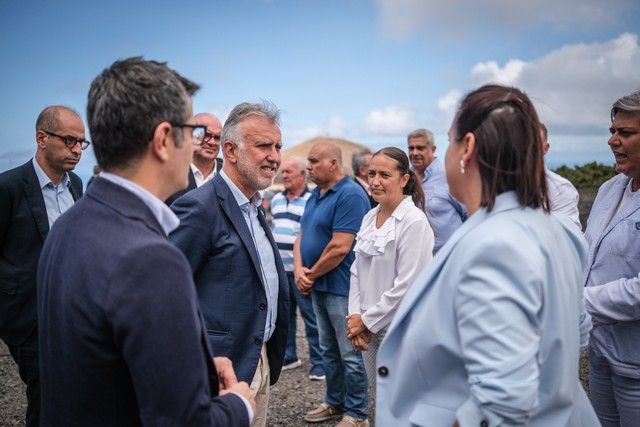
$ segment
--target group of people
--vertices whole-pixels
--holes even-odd
[[[378,425],[493,426],[505,425],[632,426],[640,419],[640,250],[635,236],[640,226],[640,90],[617,100],[611,111],[611,146],[619,174],[599,189],[583,236],[577,212],[577,191],[567,181],[544,168],[547,133],[527,95],[515,88],[488,84],[465,95],[453,120],[444,162],[437,157],[433,133],[421,128],[407,135],[407,153],[393,146],[352,155],[353,178],[345,174],[341,149],[330,141],[315,142],[306,159],[291,157],[282,162],[279,110],[269,103],[242,103],[233,108],[223,125],[213,114],[193,114],[191,100],[199,86],[163,64],[137,57],[116,61],[93,80],[88,94],[87,119],[100,172],[83,197],[81,180],[72,172],[89,143],[79,114],[64,106],[45,107],[36,122],[36,155],[24,165],[0,174],[0,338],[5,341],[27,386],[27,426],[119,425],[267,426],[270,389],[284,370],[301,366],[296,347],[296,309],[300,310],[309,346],[310,380],[325,380],[325,399],[302,417],[310,423],[336,419],[338,427],[367,426],[372,415]],[[271,200],[272,228],[266,221],[260,192],[270,186],[280,170],[285,189]],[[590,401],[578,381],[579,349],[588,347]],[[370,413],[369,396],[376,396],[375,415]]]

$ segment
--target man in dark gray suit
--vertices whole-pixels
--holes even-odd
[[[163,202],[169,195],[186,186],[187,171],[191,160],[191,141],[202,135],[205,127],[194,124],[190,97],[199,87],[161,63],[135,58],[114,62],[94,80],[89,91],[87,113],[97,161],[104,171],[93,182],[85,197],[60,219],[45,242],[38,269],[38,309],[43,426],[110,426],[131,425],[248,426],[255,404],[247,383],[238,383],[230,361],[225,358],[212,359],[188,263],[180,251],[167,240],[166,235],[178,225],[178,219]]]
[[[208,183],[187,193],[172,204],[172,208],[180,218],[180,225],[171,236],[171,240],[185,253],[193,271],[200,303],[206,323],[209,341],[215,353],[229,357],[235,365],[238,378],[251,383],[251,387],[256,393],[257,414],[254,426],[265,426],[269,394],[269,386],[277,381],[283,364],[288,329],[289,291],[287,277],[271,232],[265,221],[259,191],[270,186],[280,164],[281,135],[278,125],[278,110],[267,104],[242,103],[233,109],[223,127],[222,136],[224,159],[223,170]]]
[[[35,156],[23,165],[0,174],[0,338],[8,345],[11,355],[18,365],[20,376],[27,386],[27,406],[26,426],[38,426],[39,420],[40,392],[37,353],[36,302],[36,269],[42,246],[51,226],[82,194],[82,183],[79,177],[72,172],[81,157],[82,151],[90,144],[85,138],[84,124],[76,112],[64,106],[49,106],[41,112],[36,122],[36,134],[37,150]]]

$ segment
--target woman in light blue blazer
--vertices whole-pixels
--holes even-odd
[[[586,346],[591,323],[582,303],[582,268],[586,255],[586,244],[578,229],[568,218],[550,215],[537,113],[528,97],[518,89],[491,85],[473,91],[464,98],[449,133],[450,142],[445,161],[451,194],[465,205],[470,216],[418,276],[401,303],[378,354],[376,423],[380,426],[500,426],[504,425],[557,426],[598,426],[598,421],[577,376],[580,346]]]
[[[640,90],[616,100],[611,111],[611,137],[608,142],[613,152],[619,174],[603,184],[599,190],[588,219],[585,236],[590,245],[585,278],[585,303],[594,325],[589,343],[589,383],[594,407],[603,426],[610,427],[618,426],[627,427],[640,425],[640,190],[640,102]]]

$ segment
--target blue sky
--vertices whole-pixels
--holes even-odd
[[[244,101],[270,100],[283,110],[282,127],[285,148],[319,135],[341,137],[376,148],[388,145],[405,146],[405,134],[419,126],[433,129],[441,156],[447,146],[446,133],[460,95],[484,83],[493,82],[516,85],[530,94],[549,129],[551,150],[546,159],[551,166],[580,164],[595,160],[609,164],[613,161],[606,143],[610,106],[616,98],[640,88],[640,10],[634,0],[540,0],[536,2],[510,1],[429,0],[219,1],[113,1],[105,2],[6,0],[0,2],[0,92],[4,101],[0,107],[0,172],[23,163],[35,153],[34,125],[38,112],[48,104],[65,104],[85,115],[87,90],[93,78],[114,60],[136,55],[168,62],[170,66],[203,86],[194,99],[194,112],[209,111],[224,119],[233,106]],[[89,148],[76,169],[86,178],[95,161]]]

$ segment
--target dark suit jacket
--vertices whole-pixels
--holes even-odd
[[[49,231],[48,217],[42,192],[32,161],[31,159],[23,165],[0,174],[0,338],[10,345],[19,345],[32,333],[36,325],[36,275],[37,265],[43,243]],[[75,201],[82,196],[82,181],[75,173],[69,173],[70,181],[70,191]]]
[[[218,174],[209,182],[178,199],[171,207],[181,220],[180,226],[169,237],[185,254],[192,268],[199,300],[203,313],[211,347],[217,355],[229,357],[233,362],[239,380],[251,382],[256,370],[260,355],[267,313],[267,301],[255,247],[250,233],[236,200],[222,176]],[[273,249],[279,277],[278,310],[275,330],[267,343],[267,354],[270,366],[271,384],[277,382],[283,362],[287,336],[289,301],[288,281],[272,234],[261,211],[258,216]]]
[[[218,392],[217,380],[188,263],[180,251],[168,241],[158,221],[141,199],[129,191],[103,178],[96,178],[83,199],[59,219],[44,245],[38,271],[38,304],[41,384],[42,396],[41,418],[43,426],[128,426],[133,425],[248,426],[246,407],[237,395],[229,394],[210,400]]]
[[[193,189],[197,188],[195,178],[193,172],[191,168],[189,168],[188,182],[188,186],[184,189],[177,192],[170,196],[165,202],[169,206],[176,200],[181,196]],[[222,168],[223,163],[223,159],[220,158],[216,158],[216,173],[218,173]]]
[[[356,184],[363,190],[366,196],[367,196],[370,203],[370,208],[376,207],[378,204],[379,203],[375,201],[371,195],[369,195],[363,185],[354,177],[353,179]]]

